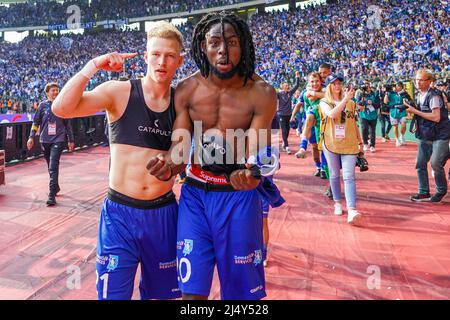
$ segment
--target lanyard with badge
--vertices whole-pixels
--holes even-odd
[[[335,124],[335,128],[334,137],[337,139],[344,139],[345,137],[345,126],[346,114],[344,110],[341,112],[340,123],[341,124]]]
[[[56,135],[57,131],[56,119],[51,110],[51,105],[48,110],[48,134],[49,136],[53,136]]]
[[[372,100],[372,104],[367,104],[367,105],[366,109],[368,113],[372,113],[371,112],[375,111],[375,109],[373,105],[373,101]]]

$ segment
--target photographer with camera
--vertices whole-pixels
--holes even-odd
[[[380,83],[377,91],[376,91],[378,98],[380,104],[378,105],[380,106],[379,111],[379,119],[381,126],[382,143],[383,142],[390,141],[389,133],[392,127],[390,120],[390,115],[388,105],[384,103],[383,98],[386,94],[388,91],[385,85],[383,85]]]
[[[436,82],[436,91],[437,91],[441,92],[443,97],[444,103],[448,111],[449,110],[450,112],[450,95],[449,84],[449,80],[440,80]]]
[[[409,112],[413,113],[417,119],[417,128],[415,134],[419,141],[419,146],[416,161],[416,166],[419,186],[418,193],[409,198],[413,201],[441,202],[447,192],[447,181],[444,169],[444,165],[449,155],[450,127],[450,122],[448,116],[448,110],[444,104],[444,100],[441,93],[431,88],[431,82],[435,80],[434,75],[430,70],[424,69],[419,69],[416,74],[415,80],[415,84],[419,92],[416,101],[417,108],[405,100]],[[430,159],[436,185],[436,192],[432,197],[430,194],[427,165]]]
[[[358,154],[362,154],[362,141],[358,126],[356,122],[356,104],[352,99],[355,93],[354,87],[350,86],[344,90],[343,85],[344,78],[339,75],[330,75],[327,79],[325,96],[320,102],[320,110],[324,118],[323,140],[322,149],[328,163],[330,176],[330,181],[334,202],[334,215],[342,215],[340,171],[342,166],[343,177],[345,189],[345,196],[348,212],[347,222],[354,225],[358,225],[362,216],[356,209],[356,192],[355,169]]]
[[[443,101],[444,99],[444,104],[449,112],[449,122],[450,120],[450,91],[449,87],[450,81],[449,79],[445,80],[440,80],[436,82],[436,89],[440,91],[442,93]],[[450,151],[447,159],[444,164],[444,168],[448,160],[450,160]],[[449,167],[448,176],[449,181],[450,179],[450,169]]]
[[[389,91],[389,88],[386,87],[387,91],[384,97],[384,103],[387,104],[390,111],[390,120],[391,124],[394,128],[394,133],[396,140],[396,147],[407,144],[404,138],[406,131],[406,111],[407,107],[403,104],[403,99],[411,100],[410,96],[404,91],[403,82],[397,82],[393,91]],[[401,126],[401,135],[399,135],[398,128],[399,123]]]
[[[362,88],[362,92],[357,101],[359,108],[359,116],[361,121],[362,131],[363,144],[364,144],[363,150],[366,151],[369,149],[369,134],[370,136],[370,151],[375,153],[376,133],[376,129],[379,105],[379,99],[377,94],[372,89],[370,83],[366,83]]]

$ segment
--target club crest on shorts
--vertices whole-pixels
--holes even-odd
[[[118,265],[119,256],[115,255],[109,255],[109,262],[107,266],[108,273],[116,269]]]
[[[193,249],[193,240],[187,239],[185,239],[184,242],[183,255],[185,256],[191,253]]]
[[[256,266],[262,262],[262,250],[255,250],[255,252],[253,264]]]

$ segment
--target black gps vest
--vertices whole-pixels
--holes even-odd
[[[169,150],[171,143],[171,137],[173,124],[175,119],[174,96],[174,88],[171,88],[171,96],[168,108],[162,112],[154,112],[146,105],[143,92],[141,80],[131,80],[131,91],[129,100],[123,115],[117,120],[109,124],[110,144],[123,144],[165,151]]]

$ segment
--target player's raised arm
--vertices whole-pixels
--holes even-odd
[[[126,59],[135,57],[138,53],[121,53],[113,52],[95,58],[89,61],[82,70],[73,76],[65,85],[58,96],[52,104],[52,110],[55,115],[64,118],[80,117],[94,114],[105,109],[108,110],[112,105],[111,92],[113,92],[118,84],[114,81],[109,81],[102,84],[91,91],[85,93],[85,89],[89,81],[96,72],[100,70],[108,71],[121,72]]]

